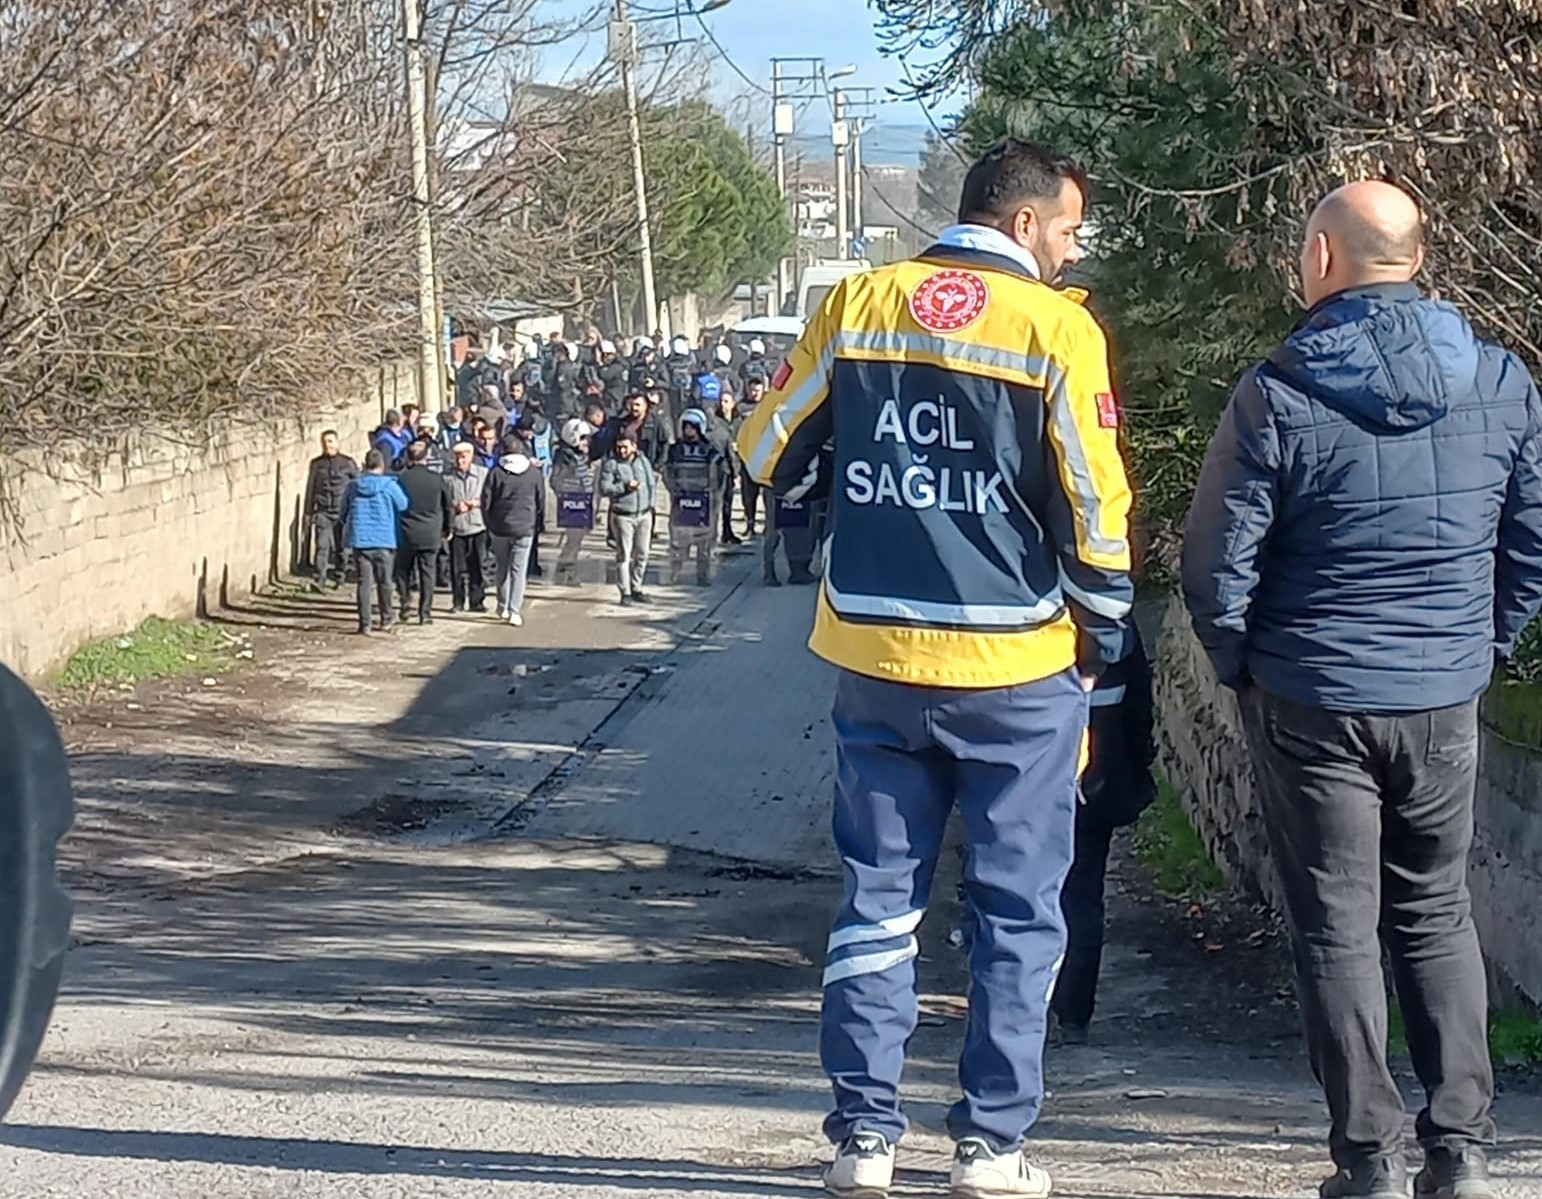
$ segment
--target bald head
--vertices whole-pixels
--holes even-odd
[[[1424,260],[1422,214],[1412,196],[1394,185],[1377,180],[1349,184],[1329,194],[1318,206],[1309,220],[1301,262],[1303,293],[1308,306],[1348,288],[1388,282],[1407,282],[1416,275]]]

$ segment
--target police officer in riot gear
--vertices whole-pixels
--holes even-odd
[[[721,493],[725,462],[708,437],[709,421],[702,409],[692,407],[681,416],[679,439],[667,451],[663,473],[671,499],[670,540],[670,582],[678,583],[691,557],[695,557],[697,584],[707,586],[713,579],[717,512]]]

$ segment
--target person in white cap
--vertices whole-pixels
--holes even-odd
[[[596,371],[601,387],[601,395],[607,411],[613,413],[619,411],[628,391],[629,373],[628,364],[618,356],[616,344],[608,340],[601,343],[601,359]]]
[[[687,339],[678,335],[672,342],[669,355],[665,362],[660,384],[665,388],[667,398],[666,427],[671,428],[677,427],[685,411],[691,405],[693,381],[700,369],[706,369],[704,364],[699,366]]]
[[[580,370],[576,360],[575,347],[568,343],[560,342],[556,345],[550,401],[555,405],[554,417],[565,419],[577,415],[581,400]]]
[[[759,338],[752,338],[748,344],[748,356],[740,372],[746,384],[753,380],[759,380],[763,387],[768,386],[774,372],[773,367],[766,356],[765,342]]]
[[[714,364],[713,372],[720,381],[722,392],[730,395],[737,401],[743,392],[743,382],[739,374],[733,367],[733,352],[727,344],[720,343],[714,350]]]

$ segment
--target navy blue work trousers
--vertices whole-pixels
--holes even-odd
[[[958,1072],[964,1097],[949,1111],[948,1128],[955,1139],[981,1135],[1001,1151],[1019,1146],[1040,1112],[1043,1094],[1042,1059],[1050,997],[1066,944],[1059,894],[1072,860],[1078,764],[1090,708],[1075,671],[1007,689],[953,690],[912,686],[841,673],[833,715],[838,747],[833,837],[844,868],[845,894],[828,943],[819,1049],[836,1101],[824,1131],[836,1143],[859,1131],[878,1131],[894,1144],[908,1127],[898,1097],[906,1043],[917,1023],[916,930],[924,916],[950,810],[957,804],[965,832],[964,888],[974,935],[970,955],[969,1018]]]

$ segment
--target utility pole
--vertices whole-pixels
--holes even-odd
[[[637,59],[636,26],[628,20],[626,0],[615,0],[616,16],[610,27],[610,54],[619,64],[626,103],[634,173],[634,181],[641,260],[643,301],[646,312],[647,333],[656,327],[669,334],[667,314],[660,314],[656,291],[643,150],[635,75]]]
[[[862,135],[864,131],[864,118],[858,117],[851,122],[851,222],[854,238],[865,240],[862,191]]]
[[[849,257],[850,231],[850,214],[848,197],[850,129],[846,116],[845,96],[841,88],[835,88],[833,94],[832,143],[835,155],[836,258],[843,259]]]
[[[782,62],[778,59],[772,59],[772,80],[774,154],[776,186],[785,211],[789,211],[796,242],[799,220],[798,208],[795,204],[789,208],[786,167],[786,142],[794,131],[795,117],[793,106],[782,99]],[[778,311],[791,289],[791,262],[784,257],[777,262],[777,290],[772,307]]]
[[[866,130],[866,118],[876,110],[875,89],[868,87],[845,89],[840,93],[844,110],[847,114],[850,140],[850,190],[851,230],[853,239],[865,240],[865,219],[863,199],[863,173],[862,138]]]
[[[414,205],[416,221],[418,273],[420,409],[428,414],[444,411],[443,392],[445,379],[440,359],[440,330],[437,311],[427,128],[427,88],[418,0],[403,0]]]

